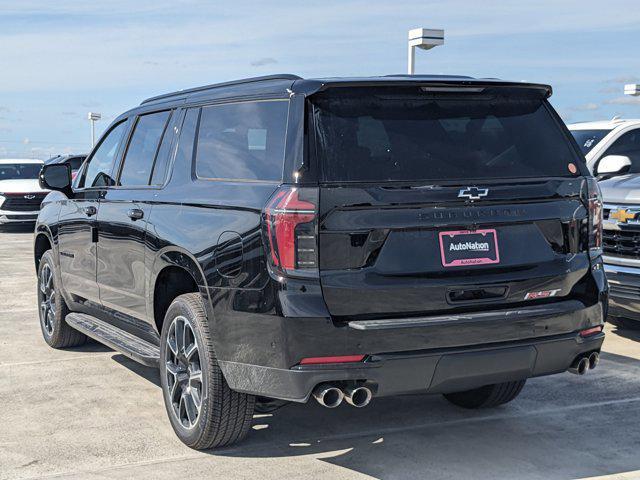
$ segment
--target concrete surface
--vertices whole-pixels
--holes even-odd
[[[640,478],[640,334],[609,326],[601,367],[584,377],[564,374],[529,381],[520,397],[509,405],[489,411],[466,411],[450,405],[438,396],[415,396],[374,400],[368,408],[357,410],[344,405],[335,410],[325,410],[314,404],[288,406],[270,415],[256,416],[254,429],[244,444],[219,451],[200,453],[183,446],[172,432],[163,407],[157,373],[95,343],[79,349],[64,351],[51,350],[42,340],[38,324],[30,232],[0,231],[0,479],[57,478],[72,479],[153,479],[174,478],[275,479],[362,479],[429,479],[485,478],[514,479]]]

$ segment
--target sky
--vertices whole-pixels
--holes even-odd
[[[278,73],[292,73],[305,77],[381,75],[406,72],[407,30],[419,27],[445,29],[445,46],[416,53],[416,74],[457,74],[552,84],[554,91],[551,102],[566,122],[609,119],[616,115],[626,118],[640,118],[640,97],[623,96],[624,83],[640,83],[640,6],[636,0],[569,0],[503,1],[422,0],[364,1],[330,0],[279,1],[107,0],[98,1],[0,0],[0,157],[47,158],[58,153],[81,153],[90,150],[89,110],[103,114],[95,128],[101,133],[117,115],[141,102],[145,98],[170,91],[239,78]]]

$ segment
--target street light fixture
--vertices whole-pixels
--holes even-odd
[[[408,35],[408,74],[412,76],[415,72],[415,47],[425,50],[428,50],[434,47],[439,46],[444,44],[444,29],[432,29],[418,28],[416,29],[409,30]]]
[[[92,141],[91,143],[92,149],[95,145],[95,122],[100,120],[101,118],[101,113],[89,112],[88,115],[88,120],[90,121],[91,125],[91,137]]]
[[[626,84],[624,87],[624,94],[627,95],[636,96],[640,96],[640,84]]]

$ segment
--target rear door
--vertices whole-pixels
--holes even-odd
[[[312,99],[316,126],[315,145],[323,180],[320,195],[319,258],[322,289],[329,310],[334,317],[363,318],[434,314],[496,308],[528,302],[572,298],[580,295],[580,283],[589,271],[589,260],[583,236],[589,214],[581,197],[586,169],[549,107],[537,91],[486,89],[442,93],[413,88],[331,89]]]
[[[97,278],[100,290],[100,300],[104,306],[142,320],[146,320],[145,261],[145,231],[151,208],[153,195],[160,184],[164,182],[164,172],[154,174],[154,167],[158,158],[163,158],[158,163],[158,169],[165,165],[169,153],[172,136],[165,133],[171,117],[171,111],[165,111],[149,113],[137,117],[117,175],[116,185],[108,190],[100,203],[100,210],[97,217],[98,225],[98,255]]]

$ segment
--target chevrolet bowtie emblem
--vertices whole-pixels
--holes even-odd
[[[637,213],[630,212],[628,209],[619,209],[615,210],[612,210],[609,215],[609,219],[614,219],[621,223],[625,223],[629,220],[635,219]]]

